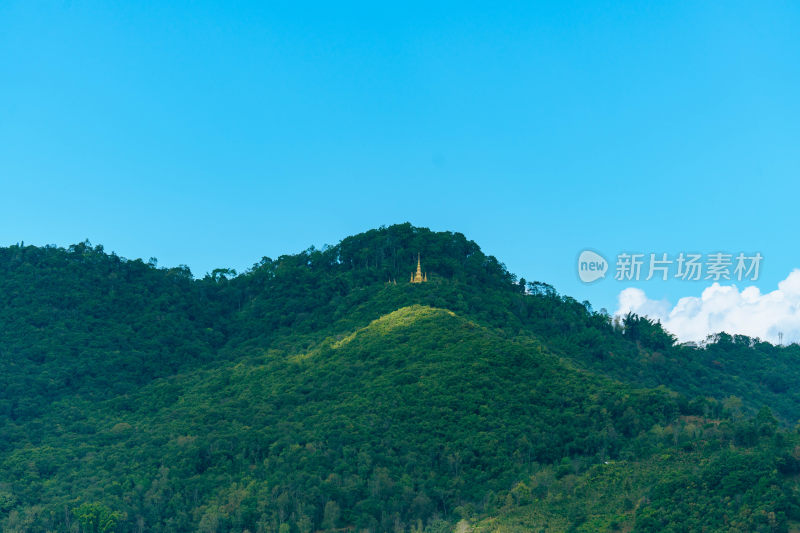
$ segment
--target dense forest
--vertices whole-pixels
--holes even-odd
[[[800,387],[800,348],[720,333],[699,346],[682,346],[656,322],[634,315],[616,318],[559,293],[546,283],[518,278],[460,233],[437,232],[404,224],[367,231],[328,247],[261,260],[243,274],[222,268],[196,279],[187,267],[158,268],[155,261],[129,260],[86,242],[65,248],[18,245],[0,249],[0,528],[13,532],[249,532],[308,533],[314,531],[424,532],[477,531],[792,531],[800,524]],[[420,253],[429,282],[408,283]]]

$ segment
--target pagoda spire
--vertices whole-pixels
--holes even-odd
[[[415,273],[411,275],[410,283],[422,283],[427,282],[427,273],[423,273],[421,269],[421,256],[418,252],[418,259],[417,268]]]

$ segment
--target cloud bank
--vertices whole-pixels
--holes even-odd
[[[648,299],[643,289],[626,288],[618,295],[619,307],[616,314],[621,315],[631,312],[660,320],[666,329],[677,336],[680,342],[704,340],[708,335],[724,331],[730,334],[742,334],[776,343],[779,341],[779,333],[783,333],[783,343],[800,342],[800,269],[795,269],[778,285],[778,289],[764,294],[755,286],[749,286],[740,291],[735,285],[721,285],[716,282],[704,290],[700,297],[683,297],[671,308],[668,302]]]

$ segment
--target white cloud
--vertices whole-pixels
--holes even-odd
[[[633,288],[624,289],[619,295],[619,308],[615,314],[623,315],[630,311],[660,320],[666,329],[676,335],[680,341],[702,341],[709,335],[723,331],[732,334],[742,334],[774,342],[778,342],[778,333],[783,332],[783,343],[800,342],[800,269],[794,269],[775,291],[764,294],[755,286],[749,286],[740,291],[735,285],[722,285],[715,283],[704,290],[700,297],[683,297],[671,308],[668,302],[649,299],[641,289]]]

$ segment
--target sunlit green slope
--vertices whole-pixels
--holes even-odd
[[[21,513],[45,515],[57,525],[62,509],[97,500],[125,516],[128,523],[142,522],[154,530],[209,528],[221,531],[275,529],[285,522],[293,529],[347,527],[387,530],[441,517],[472,516],[492,510],[496,494],[506,493],[521,478],[565,456],[615,458],[627,447],[625,437],[670,421],[677,411],[675,400],[663,392],[633,390],[569,367],[528,339],[509,340],[445,310],[415,305],[397,310],[348,335],[327,340],[306,353],[288,356],[265,353],[239,362],[157,381],[133,394],[99,404],[59,405],[45,421],[56,429],[39,444],[9,453],[0,466],[11,481],[6,490],[25,505]]]

